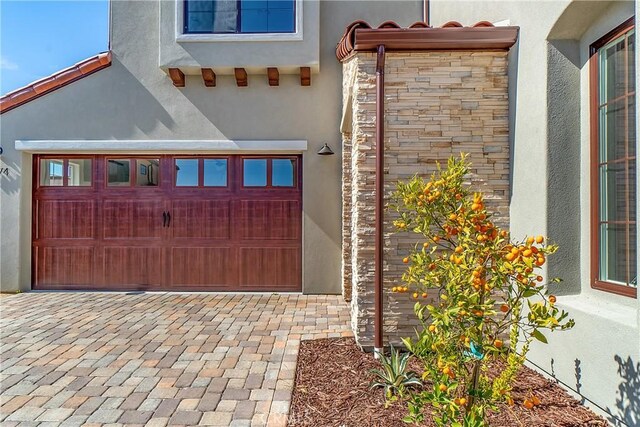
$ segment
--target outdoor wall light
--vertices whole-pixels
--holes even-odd
[[[333,150],[329,147],[327,143],[325,143],[322,147],[317,153],[319,155],[334,155],[334,154]]]

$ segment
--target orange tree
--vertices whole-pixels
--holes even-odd
[[[394,224],[399,230],[417,233],[424,239],[403,261],[409,266],[403,276],[403,284],[393,288],[393,292],[406,292],[416,298],[415,312],[422,324],[416,338],[403,340],[408,349],[423,361],[425,378],[434,383],[432,389],[412,393],[409,399],[409,413],[404,421],[417,422],[424,420],[426,403],[431,405],[433,418],[440,426],[484,426],[487,409],[497,410],[500,402],[514,403],[510,395],[511,386],[533,340],[547,342],[542,330],[570,329],[575,323],[554,305],[556,297],[545,293],[544,278],[537,272],[558,247],[546,244],[544,236],[528,237],[521,241],[511,240],[509,233],[496,226],[486,209],[482,193],[471,193],[464,181],[469,171],[469,165],[464,154],[460,159],[450,158],[446,169],[440,168],[427,180],[417,176],[407,182],[400,182],[392,198],[391,207],[400,214]],[[541,402],[532,394],[523,403],[528,409]],[[489,375],[489,367],[499,361],[500,371],[497,375]],[[430,295],[436,298],[432,305],[418,301]]]

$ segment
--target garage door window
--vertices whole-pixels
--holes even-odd
[[[109,159],[107,168],[108,178],[108,186],[130,186],[130,159]]]
[[[263,187],[267,186],[267,159],[243,159],[243,185],[246,187]]]
[[[40,179],[39,184],[46,187],[55,186],[61,187],[66,186],[92,186],[92,163],[91,159],[80,159],[42,158],[40,161]]]
[[[203,178],[204,182],[204,186],[211,187],[227,187],[227,177],[228,173],[227,168],[227,159],[204,159],[204,176]]]
[[[272,187],[294,187],[295,183],[296,167],[296,163],[295,159],[272,159]]]
[[[136,159],[136,186],[159,186],[159,178],[160,172],[159,163],[160,165],[159,159]]]
[[[228,179],[228,160],[225,158],[186,158],[175,160],[175,187],[226,187]]]

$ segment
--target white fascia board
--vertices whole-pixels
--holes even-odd
[[[16,140],[15,150],[36,153],[129,153],[275,153],[299,153],[307,150],[307,140],[302,140]]]

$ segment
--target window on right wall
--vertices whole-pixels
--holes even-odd
[[[593,44],[591,48],[590,70],[591,124],[591,193],[592,215],[591,241],[592,251],[591,257],[592,287],[598,289],[626,296],[637,298],[637,222],[636,203],[637,199],[636,176],[636,95],[635,80],[636,76],[635,55],[636,48],[634,18],[631,18]]]

